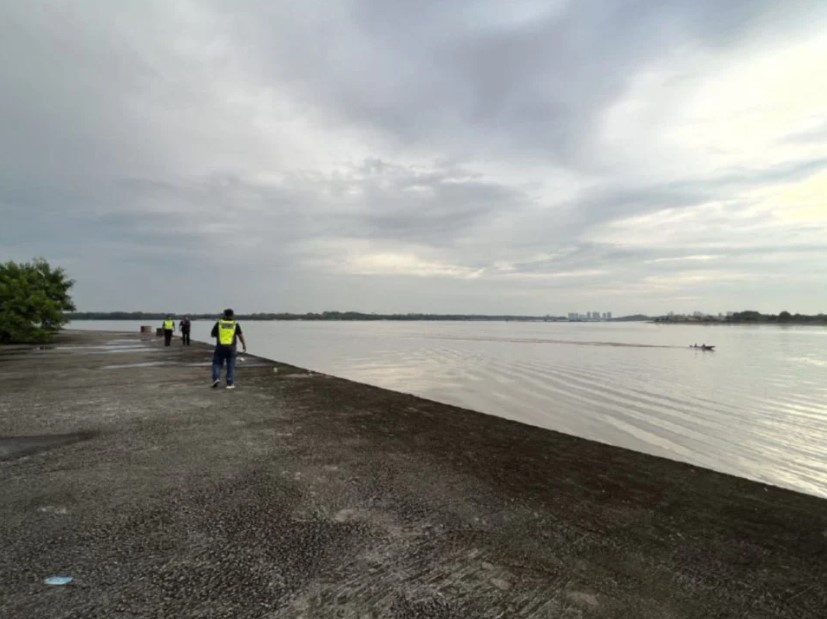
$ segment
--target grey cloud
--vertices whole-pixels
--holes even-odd
[[[281,182],[269,184],[233,177],[219,186],[212,184],[198,189],[187,188],[188,200],[203,200],[209,197],[214,205],[229,201],[247,200],[281,219],[295,217],[304,220],[301,211],[307,207],[317,214],[316,231],[401,241],[413,241],[428,244],[456,238],[492,213],[504,209],[513,214],[528,202],[528,198],[521,190],[484,179],[458,167],[432,168],[425,169],[372,159],[333,174],[309,173],[285,174]]]
[[[555,227],[560,235],[577,236],[584,234],[589,228],[615,220],[638,216],[661,210],[689,208],[709,201],[724,200],[737,192],[755,188],[768,184],[800,180],[827,169],[827,158],[820,157],[781,164],[769,168],[730,170],[723,171],[711,177],[689,178],[678,181],[647,186],[613,187],[596,192],[586,198],[573,201],[559,208],[566,214],[565,225]],[[561,218],[560,212],[554,212],[553,218]],[[731,203],[733,209],[739,204]]]
[[[379,127],[394,140],[423,147],[433,145],[461,156],[509,152],[514,156],[544,157],[568,164],[587,164],[587,146],[598,115],[622,93],[631,78],[659,57],[682,47],[719,48],[743,43],[751,36],[770,36],[792,22],[798,23],[824,10],[813,3],[799,2],[779,8],[778,2],[738,0],[724,4],[711,0],[689,3],[679,0],[664,2],[613,1],[567,2],[562,9],[516,25],[505,20],[503,25],[473,17],[477,2],[388,2],[377,0],[342,4],[322,20],[310,9],[276,14],[246,26],[262,57],[273,59],[258,70],[296,86],[312,105],[332,106],[332,113],[373,128]],[[285,21],[292,26],[286,34],[274,31]],[[311,27],[317,36],[304,36]]]
[[[827,119],[819,124],[809,129],[795,132],[788,135],[783,141],[787,143],[800,144],[821,144],[827,141]]]
[[[469,177],[468,173],[454,169],[419,171],[399,166],[383,165],[378,172],[363,177],[355,187],[359,193],[355,201],[359,207],[343,221],[344,228],[359,236],[389,240],[414,242],[425,245],[444,246],[471,234],[478,224],[488,219],[498,211],[505,209],[515,215],[525,204],[528,198],[518,190],[478,178]]]
[[[712,55],[732,49],[753,49],[792,35],[827,11],[822,3],[679,1],[540,2],[510,5],[507,16],[500,2],[371,2],[244,3],[9,3],[0,24],[0,200],[2,256],[23,259],[40,254],[64,258],[75,268],[81,305],[145,308],[187,304],[212,308],[216,278],[259,310],[342,309],[357,297],[378,311],[536,310],[553,301],[544,291],[497,272],[498,262],[525,276],[606,270],[587,276],[595,291],[687,270],[682,262],[645,262],[699,253],[698,246],[641,249],[593,241],[593,233],[606,223],[667,208],[686,209],[719,196],[739,208],[732,196],[744,189],[803,178],[825,168],[825,159],[811,159],[772,168],[721,171],[715,176],[641,185],[617,178],[582,192],[576,200],[544,202],[516,178],[481,173],[474,162],[499,162],[599,176],[592,139],[597,121],[640,71],[663,56],[697,48]],[[476,282],[344,275],[313,268],[350,241],[375,252],[409,251],[451,265],[481,270]],[[333,144],[344,135],[360,154],[331,165],[297,167],[292,150],[307,129],[322,137],[307,148],[328,162],[326,135]],[[781,244],[722,252],[746,270],[753,256],[782,252]],[[557,294],[586,295],[583,285],[549,282]],[[789,137],[790,143],[815,144],[823,135],[817,130]],[[820,248],[790,242],[789,249],[818,257]],[[690,264],[695,271],[719,268],[713,261]]]

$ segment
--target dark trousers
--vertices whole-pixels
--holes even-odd
[[[212,375],[213,381],[220,380],[221,369],[224,363],[226,363],[226,381],[228,385],[233,383],[234,379],[235,361],[235,348],[231,346],[227,346],[217,345],[214,350],[212,366]]]
[[[171,341],[173,333],[173,332],[174,331],[165,329],[164,332],[164,336],[165,346],[170,346]]]
[[[182,345],[190,345],[191,341],[190,340],[190,332],[191,331],[187,330],[186,331],[182,331]]]

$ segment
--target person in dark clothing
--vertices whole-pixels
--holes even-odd
[[[162,325],[164,336],[165,346],[170,346],[171,341],[175,326],[174,321],[168,314],[164,320]]]
[[[225,309],[223,315],[214,325],[211,332],[211,336],[216,338],[212,367],[212,387],[217,388],[220,383],[222,366],[226,363],[226,389],[235,389],[234,380],[236,345],[236,341],[240,339],[245,353],[247,349],[246,344],[240,325],[234,319],[234,313],[232,309]]]
[[[182,345],[191,345],[190,337],[191,327],[191,322],[188,316],[186,316],[180,321],[179,326],[181,333],[182,341]]]

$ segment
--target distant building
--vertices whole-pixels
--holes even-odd
[[[576,312],[569,312],[567,315],[569,322],[578,322],[587,321],[591,322],[600,321],[608,321],[612,319],[612,312],[603,312],[591,311],[584,314]]]

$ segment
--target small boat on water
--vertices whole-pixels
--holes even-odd
[[[695,344],[690,346],[690,348],[692,348],[707,351],[714,351],[715,346],[713,345],[708,345],[704,344],[700,345]]]

